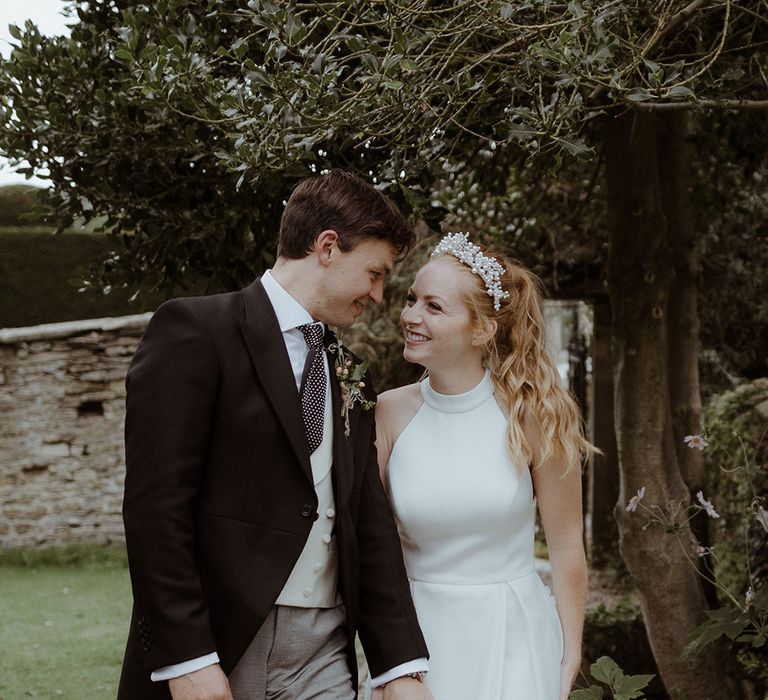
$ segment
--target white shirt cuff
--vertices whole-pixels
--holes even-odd
[[[151,673],[151,680],[155,682],[168,680],[179,677],[183,675],[197,671],[209,666],[219,663],[218,653],[214,652],[204,656],[180,663],[167,666],[157,669]]]
[[[371,687],[376,688],[398,678],[411,673],[422,672],[426,673],[429,667],[427,657],[422,657],[417,659],[401,664],[371,679]]]

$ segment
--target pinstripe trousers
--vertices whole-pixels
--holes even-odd
[[[343,627],[346,617],[344,605],[333,608],[305,608],[274,606],[251,643],[229,677],[230,686],[235,700],[354,700],[356,696],[352,683],[346,652],[347,640]]]

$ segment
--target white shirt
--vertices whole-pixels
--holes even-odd
[[[309,351],[303,334],[297,327],[302,325],[316,322],[306,309],[277,282],[269,269],[261,276],[261,282],[276,315],[293,371],[297,389],[299,389],[306,359]],[[163,667],[152,672],[151,681],[164,681],[196,671],[219,662],[218,653],[213,653],[184,662]],[[428,668],[427,658],[420,658],[400,665],[372,679],[371,683],[374,688],[404,675],[415,672],[426,672]],[[325,363],[326,378],[328,376],[328,362],[326,356]]]

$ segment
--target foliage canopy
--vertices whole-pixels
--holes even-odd
[[[54,185],[52,203],[64,226],[77,217],[107,216],[101,228],[119,238],[126,248],[106,265],[111,280],[148,280],[167,285],[183,284],[192,269],[203,274],[214,288],[238,287],[269,261],[283,199],[297,179],[335,164],[368,173],[407,207],[437,224],[447,212],[431,195],[444,177],[473,172],[484,190],[506,191],[510,169],[528,155],[590,155],[594,145],[587,127],[609,109],[715,106],[763,107],[767,11],[764,3],[725,0],[634,2],[574,0],[566,4],[542,0],[516,3],[458,0],[454,2],[306,2],[161,0],[151,3],[128,0],[72,1],[72,37],[45,38],[31,23],[11,30],[19,45],[9,60],[0,63],[0,152],[14,160],[28,159],[33,170],[48,169]]]

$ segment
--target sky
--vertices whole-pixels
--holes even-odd
[[[73,21],[64,17],[61,12],[65,5],[64,0],[0,0],[0,55],[7,58],[12,51],[11,43],[14,42],[8,30],[8,24],[23,26],[26,20],[31,19],[44,35],[57,35],[70,33],[64,23]],[[14,174],[8,170],[6,161],[0,157],[0,186],[13,183],[24,182],[46,186],[47,182],[37,179],[25,180],[24,176]]]

